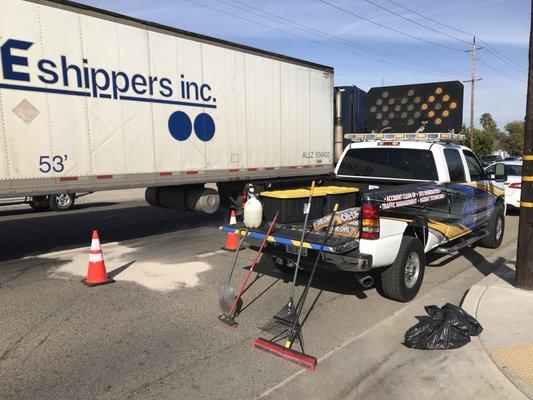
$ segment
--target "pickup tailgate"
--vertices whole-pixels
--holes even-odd
[[[357,272],[367,272],[372,266],[372,255],[359,253],[359,239],[347,238],[336,236],[331,236],[326,239],[319,266],[321,269]],[[276,225],[267,239],[268,243],[263,252],[274,258],[281,259],[285,262],[293,265],[297,258],[296,254],[301,242],[301,228]],[[310,269],[315,261],[321,246],[325,233],[313,232],[307,232],[304,238],[302,246],[305,250],[300,261],[300,268]],[[247,238],[256,244],[264,239],[268,228],[262,227],[248,230]],[[222,231],[244,235],[247,230],[243,225],[236,226],[220,226]]]
[[[301,238],[302,230],[297,228],[281,226],[276,225],[272,230],[267,242],[282,245],[299,247]],[[328,253],[341,254],[349,252],[357,251],[359,247],[359,239],[353,239],[334,236],[329,236],[324,245],[323,251]],[[324,238],[325,233],[312,232],[308,232],[304,237],[303,248],[319,251]],[[254,239],[261,241],[263,240],[268,229],[267,227],[261,227],[254,229],[249,229],[247,238]],[[240,236],[244,236],[246,229],[243,225],[238,226],[221,226],[220,230],[230,233],[236,233]]]

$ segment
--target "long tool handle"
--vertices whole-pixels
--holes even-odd
[[[288,312],[292,314],[292,308],[294,300],[294,296],[295,288],[297,280],[298,272],[300,266],[301,256],[303,249],[303,244],[306,232],[308,220],[311,209],[311,204],[314,192],[315,186],[315,181],[312,181],[310,191],[310,195],[307,204],[307,211],[304,219],[304,223],[302,231],[295,269],[293,276],[293,283],[291,288],[291,292],[288,305]]]
[[[262,253],[264,247],[268,239],[277,219],[278,213],[277,211],[275,215],[271,222],[266,234],[261,243],[260,247],[255,256],[251,266],[250,266],[249,270],[245,276],[237,294],[234,300],[232,307],[230,311],[230,316],[234,317],[236,312],[237,304],[245,289],[249,279]]]
[[[238,243],[238,247],[235,251],[231,266],[229,270],[226,278],[226,282],[230,282],[237,261],[238,255],[248,234],[248,229],[247,227],[244,234]]]
[[[285,348],[290,348],[292,344],[296,338],[298,331],[297,327],[310,286],[314,277],[315,272],[326,242],[328,238],[329,232],[333,224],[334,218],[338,208],[338,204],[335,204],[330,220],[329,220],[327,228],[318,253],[313,266],[309,279],[303,292],[300,298],[298,303],[296,312],[297,312],[296,318],[294,320],[289,337],[285,344]]]

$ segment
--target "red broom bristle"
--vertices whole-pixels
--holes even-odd
[[[262,338],[259,338],[253,341],[253,347],[257,349],[261,350],[296,364],[311,371],[314,371],[317,363],[316,357],[304,354],[294,350],[286,348],[278,344],[274,343]]]

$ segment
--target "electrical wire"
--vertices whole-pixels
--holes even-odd
[[[367,2],[389,13],[399,17],[409,22],[429,30],[433,32],[447,37],[460,42],[470,45],[470,42],[465,40],[449,34],[438,30],[429,26],[420,23],[403,15],[399,13],[389,9],[371,0],[364,0]]]
[[[486,47],[487,51],[509,66],[513,67],[516,70],[523,74],[527,74],[527,69],[510,59],[504,56],[492,46],[490,44],[483,40],[478,38],[481,43]]]
[[[417,67],[423,67],[433,71],[439,71],[446,75],[446,76],[456,78],[456,75],[461,75],[454,71],[408,59],[400,56],[378,50],[371,47],[362,45],[336,36],[321,30],[302,24],[298,22],[253,6],[237,0],[230,0],[231,2],[242,5],[256,11],[289,23],[295,25],[297,29],[304,30],[312,34],[328,38],[342,44],[375,54],[379,56],[396,59],[404,63]],[[244,9],[235,5],[230,4],[223,0],[218,0],[221,2],[261,17],[271,19],[262,15]],[[272,20],[278,23],[280,21]]]
[[[241,16],[229,12],[192,0],[185,0],[185,1],[217,12],[226,15],[251,23],[297,37],[304,40],[332,49],[331,48],[344,52],[350,53],[359,56],[364,57],[386,64],[408,69],[412,71],[414,67],[407,67],[401,64],[399,64],[390,60],[382,60],[374,57],[335,46],[329,45],[286,30],[275,27]],[[416,69],[420,72],[434,76],[442,76],[442,74],[435,73],[433,70],[428,68],[429,70]]]
[[[364,54],[354,52],[349,50],[326,44],[292,32],[269,25],[241,16],[203,4],[193,0],[184,0],[190,3],[212,10],[219,13],[267,28],[271,29],[306,40],[312,43],[335,49],[341,51],[364,57],[383,63],[411,70],[414,68],[409,68],[404,65],[398,64],[389,60],[383,60]],[[230,1],[244,5],[250,8],[286,21],[304,28],[308,31],[314,31],[335,40],[346,42],[353,46],[359,46],[364,48],[367,46],[362,46],[319,30],[299,23],[277,15],[251,6],[236,0],[230,0]],[[388,55],[396,58],[400,58],[399,62],[411,64],[418,67],[418,71],[423,73],[438,76],[443,74],[436,74],[433,70],[438,68],[430,65],[413,62],[398,56]],[[509,93],[513,93],[501,86],[494,84],[489,84],[496,91],[500,93],[505,89]],[[456,79],[456,72],[440,69],[455,79]],[[241,7],[236,7],[252,14],[265,18],[265,16],[246,10]],[[230,4],[223,0],[218,1],[233,7],[237,6]],[[429,71],[421,70],[420,68],[426,68],[431,70]],[[279,22],[269,18],[271,20],[279,24]],[[374,52],[380,53],[378,50]],[[322,0],[317,0],[323,2]]]
[[[458,52],[465,52],[461,49],[453,47],[416,36],[377,22],[362,16],[344,8],[340,7],[325,0],[316,0],[338,10],[356,17],[365,21],[381,27],[383,28],[413,39],[444,48]]]
[[[523,79],[518,78],[503,71],[498,68],[495,67],[485,61],[484,60],[477,57],[477,62],[478,62],[501,74],[506,76],[519,82],[525,83]]]
[[[409,12],[418,16],[426,19],[434,23],[442,26],[454,31],[470,36],[470,37],[475,36],[481,44],[482,43],[486,48],[488,52],[489,52],[496,57],[501,61],[523,73],[525,72],[525,68],[512,60],[506,57],[491,45],[477,36],[472,33],[470,33],[460,29],[444,23],[431,18],[405,6],[393,0],[387,0],[388,2],[393,4]]]

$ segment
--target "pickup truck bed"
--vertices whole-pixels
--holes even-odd
[[[326,241],[323,250],[323,261],[322,266],[327,269],[331,269],[358,272],[368,271],[371,267],[372,259],[370,255],[359,253],[359,239],[346,238],[335,236],[329,236]],[[286,260],[291,260],[295,261],[297,256],[286,251],[286,246],[299,247],[302,232],[301,228],[296,225],[287,226],[281,225],[275,225],[272,230],[270,235],[267,240],[268,244],[264,249],[264,253],[274,257],[279,256]],[[302,248],[307,250],[307,255],[302,257],[301,266],[305,269],[311,266],[321,246],[325,233],[321,233],[309,231],[305,234]],[[262,241],[266,234],[268,227],[264,223],[261,227],[248,230],[247,239],[251,242]],[[235,233],[242,237],[245,233],[246,229],[243,224],[229,226],[221,226],[220,230],[230,233]]]

